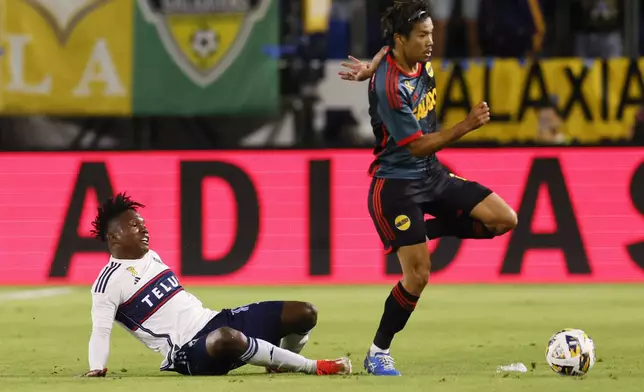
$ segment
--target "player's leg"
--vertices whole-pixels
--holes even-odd
[[[280,347],[299,354],[302,350],[309,339],[309,335],[317,323],[317,309],[311,304],[307,302],[291,301],[287,301],[283,303],[281,315],[281,340]]]
[[[464,239],[489,239],[506,233],[517,226],[517,216],[513,209],[499,196],[486,187],[478,183],[461,178],[450,173],[446,173],[441,179],[440,187],[442,191],[439,203],[434,203],[434,207],[439,206],[437,211],[424,211],[435,216],[437,218],[426,220],[425,225],[427,238],[432,239],[447,236],[451,236]]]
[[[487,230],[493,233],[497,236],[502,235],[510,231],[515,229],[518,223],[518,219],[515,211],[496,193],[491,193],[471,210],[469,216],[473,219],[482,223]]]
[[[280,347],[296,353],[301,352],[309,337],[310,333],[317,323],[317,310],[311,303],[296,301],[265,301],[238,307],[231,310],[230,324],[247,335],[262,339]]]
[[[231,327],[220,327],[204,336],[193,341],[182,348],[175,356],[176,368],[179,373],[191,375],[226,375],[229,371],[248,363],[257,366],[283,369],[287,371],[321,375],[350,373],[351,368],[348,360],[328,361],[318,361],[309,359],[295,353],[277,347],[271,343],[261,339],[248,336],[242,332]],[[329,364],[325,362],[334,362]]]
[[[369,197],[369,211],[387,252],[396,251],[403,268],[403,279],[396,284],[385,301],[383,313],[372,345],[365,359],[365,367],[368,372],[375,375],[400,375],[390,354],[390,346],[395,335],[405,327],[428,280],[430,263],[426,242],[422,210],[412,200],[405,197],[404,181],[395,180],[375,179]]]
[[[257,366],[279,369],[289,372],[296,372],[321,375],[350,373],[351,369],[350,363],[347,358],[335,361],[319,361],[306,358],[296,353],[277,347],[271,343],[261,339],[247,336],[241,332],[227,327],[223,327],[209,334],[205,344],[211,358],[227,358]]]
[[[403,278],[394,287],[385,301],[384,310],[373,343],[365,360],[365,367],[368,373],[376,375],[394,376],[402,374],[395,367],[394,361],[390,353],[390,347],[396,334],[403,330],[415,308],[421,294],[428,282],[431,263],[426,243],[422,243],[410,246],[404,246],[397,250],[397,254],[402,266]]]
[[[248,336],[242,332],[230,326],[221,326],[205,335],[195,339],[182,347],[174,356],[174,366],[176,371],[185,375],[225,375],[230,371],[246,364],[281,369],[291,372],[298,372],[306,374],[328,375],[333,374],[347,374],[351,372],[351,364],[347,357],[335,361],[322,360],[312,360],[287,350],[280,348],[269,342],[262,339]]]
[[[293,301],[265,301],[239,307],[230,311],[231,315],[229,325],[237,329],[247,336],[264,341],[276,347],[275,353],[286,351],[296,356],[288,356],[288,358],[297,358],[304,359],[299,354],[308,339],[308,334],[315,326],[317,322],[317,310],[310,303]],[[350,362],[347,357],[336,360],[324,360],[314,361],[316,374],[334,374],[350,372]],[[264,366],[272,371],[286,372],[301,371],[285,363],[278,361]]]

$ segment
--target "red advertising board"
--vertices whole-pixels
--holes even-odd
[[[367,211],[367,193],[370,180],[366,173],[372,157],[368,150],[326,150],[322,151],[271,151],[104,153],[0,153],[0,284],[90,284],[107,260],[105,245],[88,237],[99,196],[102,200],[114,192],[126,191],[147,207],[141,211],[150,229],[150,244],[187,284],[321,284],[392,283],[401,273],[394,256],[386,257]],[[519,226],[514,232],[491,240],[444,239],[428,245],[434,249],[432,283],[507,282],[644,282],[644,148],[543,148],[539,149],[457,149],[440,152],[440,159],[460,176],[483,183],[503,197],[519,214]]]

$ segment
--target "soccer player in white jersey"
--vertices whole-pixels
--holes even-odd
[[[185,375],[225,375],[230,371],[246,364],[261,366],[271,371],[326,375],[351,373],[351,362],[347,357],[334,360],[312,360],[299,355],[317,321],[317,313],[313,305],[303,302],[280,301],[260,302],[218,312],[203,307],[199,299],[185,291],[176,276],[162,261],[159,255],[149,248],[149,235],[144,221],[137,211],[143,206],[121,192],[100,206],[91,232],[98,239],[107,242],[111,257],[108,264],[103,268],[92,287],[92,332],[89,344],[89,378],[106,376],[112,326],[115,321],[148,347],[164,356],[160,370],[170,370]]]

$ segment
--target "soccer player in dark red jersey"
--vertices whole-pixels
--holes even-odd
[[[339,73],[343,79],[356,81],[369,80],[370,117],[376,139],[375,158],[368,171],[373,177],[368,196],[369,211],[386,253],[396,252],[402,266],[403,278],[393,289],[385,302],[384,311],[372,345],[367,354],[364,364],[369,373],[377,375],[400,375],[389,352],[394,335],[403,329],[428,281],[431,263],[426,241],[445,236],[463,238],[486,239],[505,234],[517,226],[517,214],[496,194],[479,183],[461,178],[448,171],[438,160],[435,153],[489,122],[490,112],[487,103],[482,102],[475,106],[463,121],[450,128],[437,129],[436,99],[437,94],[433,68],[429,62],[433,43],[433,26],[427,2],[422,0],[395,1],[383,17],[383,25],[390,50],[382,50],[369,65],[353,59],[355,63],[344,63],[348,71]],[[425,213],[435,217],[424,221]]]

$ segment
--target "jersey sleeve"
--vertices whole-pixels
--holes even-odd
[[[387,130],[398,146],[404,146],[414,141],[423,135],[419,122],[417,121],[412,109],[410,96],[403,84],[399,82],[399,73],[395,70],[388,70],[385,75],[384,71],[376,81],[376,91],[378,98],[378,112]]]
[[[91,311],[92,325],[92,331],[89,344],[89,362],[90,370],[103,370],[106,366],[110,348],[110,338],[116,312],[119,305],[120,298],[120,294],[118,290],[119,285],[108,284],[104,292],[98,292],[94,291],[92,294],[92,307]]]

